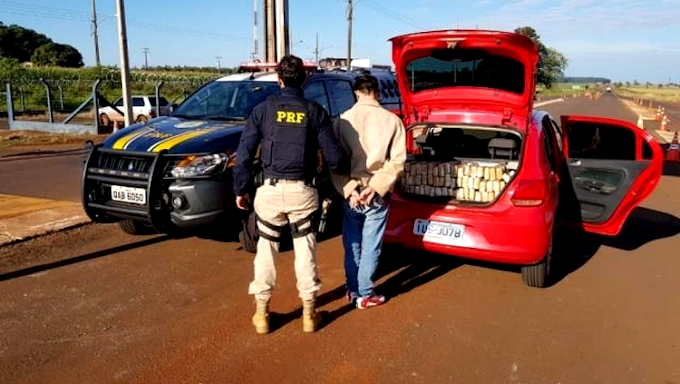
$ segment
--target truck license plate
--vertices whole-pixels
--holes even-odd
[[[421,219],[416,219],[414,223],[413,233],[416,235],[423,236],[424,241],[442,244],[453,245],[458,244],[462,241],[465,230],[465,225],[446,223]]]
[[[130,203],[142,205],[146,204],[146,190],[141,188],[137,188],[121,186],[113,185],[111,187],[111,196],[112,200],[117,201]]]

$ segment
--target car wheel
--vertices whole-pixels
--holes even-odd
[[[551,273],[553,261],[553,246],[555,234],[554,231],[545,257],[539,264],[524,266],[521,269],[522,280],[527,286],[541,288],[547,287],[550,283]]]
[[[136,120],[137,123],[146,123],[148,121],[148,117],[145,115],[139,115]]]
[[[257,228],[257,224],[256,217],[255,213],[251,213],[247,218],[243,220],[243,226],[241,231],[239,234],[239,239],[240,243],[244,250],[250,253],[257,253],[257,245],[259,238]]]
[[[104,127],[108,127],[110,123],[110,120],[107,114],[106,113],[102,113],[101,115],[100,113],[99,119],[100,125]]]
[[[141,222],[133,220],[126,219],[118,222],[119,228],[124,232],[133,235],[144,235],[154,233],[154,229]]]

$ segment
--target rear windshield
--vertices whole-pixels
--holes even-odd
[[[522,63],[509,57],[494,55],[487,51],[474,49],[464,49],[458,48],[434,50],[429,56],[422,57],[408,63],[406,73],[410,90],[416,92],[432,89],[447,87],[479,87],[496,89],[519,94],[523,94],[525,83],[525,72]]]

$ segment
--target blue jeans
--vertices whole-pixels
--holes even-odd
[[[345,251],[345,261],[346,285],[348,292],[357,293],[361,298],[370,295],[373,291],[373,276],[377,268],[382,246],[382,242],[387,220],[389,208],[388,203],[383,199],[377,196],[370,205],[351,208],[346,200],[343,206],[344,213],[343,232],[343,243]]]

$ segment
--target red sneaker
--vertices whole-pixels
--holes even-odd
[[[359,297],[356,301],[356,307],[359,309],[366,309],[371,307],[378,306],[384,304],[386,300],[384,296],[380,295],[373,294],[363,297]]]

